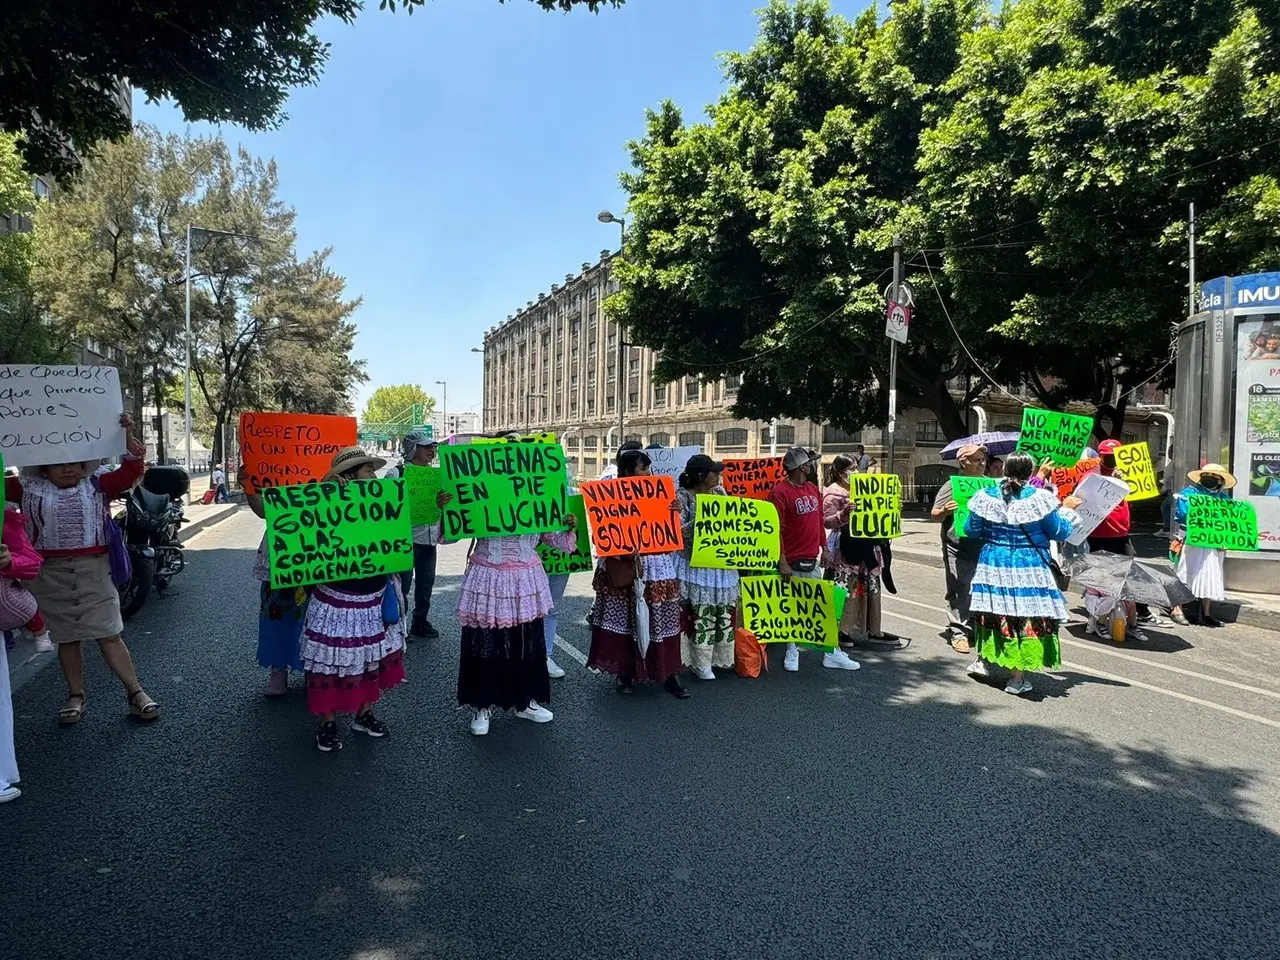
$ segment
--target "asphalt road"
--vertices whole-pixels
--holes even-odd
[[[965,677],[964,662],[939,640],[941,572],[902,562],[895,570],[902,598],[889,598],[887,628],[915,638],[906,652],[861,655],[860,673],[825,671],[806,653],[801,672],[748,681],[725,675],[682,703],[651,687],[625,699],[562,650],[568,677],[554,684],[555,723],[543,726],[498,717],[488,738],[472,738],[453,704],[457,627],[453,611],[465,548],[444,551],[434,619],[444,638],[409,649],[409,683],[383,700],[393,736],[379,743],[351,735],[341,754],[317,753],[300,689],[281,702],[265,701],[254,657],[256,598],[249,571],[261,524],[244,512],[192,540],[189,567],[169,599],[149,605],[127,632],[144,680],[168,714],[148,728],[127,718],[123,694],[92,656],[87,716],[77,728],[59,729],[52,720],[63,693],[55,667],[41,673],[15,696],[25,797],[0,809],[0,956],[14,960],[162,958],[357,960],[778,957],[835,958],[1256,958],[1280,956],[1280,636],[1245,627],[1160,636],[1144,649],[1072,639],[1065,668],[1037,681],[1041,693],[1029,703]],[[572,581],[561,635],[585,653],[588,577]]]

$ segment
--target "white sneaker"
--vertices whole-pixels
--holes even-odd
[[[54,650],[54,645],[47,630],[34,638],[35,648],[37,652],[50,652]]]
[[[988,678],[990,674],[987,664],[980,657],[966,667],[967,674],[974,677],[984,678]]]
[[[693,668],[692,673],[699,679],[705,681],[714,681],[716,677],[711,667],[704,666]]]
[[[797,672],[799,669],[799,655],[798,648],[794,646],[789,646],[786,651],[783,663],[784,670],[791,672]]]
[[[544,723],[551,722],[554,718],[553,712],[540,705],[535,701],[531,701],[528,707],[516,713],[517,717],[537,723]]]
[[[852,659],[845,653],[841,650],[837,650],[824,654],[823,665],[826,668],[845,670],[856,670],[860,669],[860,663]]]
[[[22,791],[17,786],[9,786],[0,791],[0,804],[6,803],[17,799],[22,795]]]
[[[1021,696],[1033,691],[1033,687],[1030,681],[1024,678],[1021,682],[1016,682],[1010,680],[1004,689],[1005,692],[1014,695]]]
[[[476,710],[470,725],[471,734],[478,736],[484,736],[489,732],[490,718],[490,711],[487,709]]]
[[[548,674],[551,679],[559,679],[565,677],[565,670],[558,665],[550,656],[546,660]]]

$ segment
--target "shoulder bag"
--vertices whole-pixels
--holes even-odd
[[[1066,575],[1057,561],[1034,541],[1024,525],[1018,525],[1027,541],[1033,548],[1048,567],[1059,590],[1064,592],[1070,587],[1070,577]]]

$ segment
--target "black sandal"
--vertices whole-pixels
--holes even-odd
[[[664,689],[670,694],[676,698],[681,700],[690,698],[691,694],[689,690],[679,683],[678,677],[673,675],[664,682]]]
[[[633,680],[629,678],[618,678],[616,690],[620,694],[633,694]]]

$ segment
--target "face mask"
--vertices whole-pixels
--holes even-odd
[[[1211,490],[1216,490],[1221,487],[1222,483],[1220,478],[1213,476],[1207,476],[1202,479],[1201,484],[1204,488]]]

